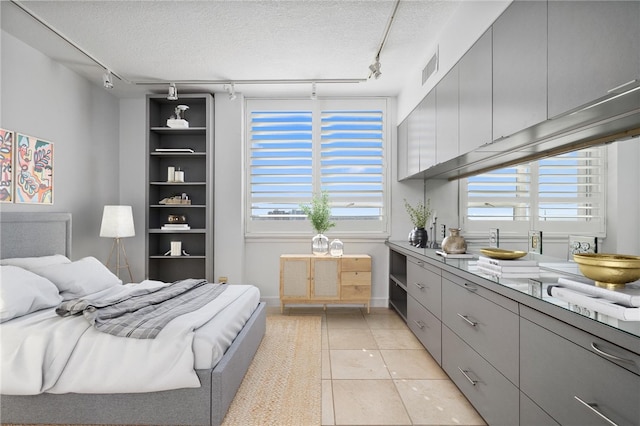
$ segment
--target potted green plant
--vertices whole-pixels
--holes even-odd
[[[420,201],[413,206],[404,198],[404,202],[406,210],[414,227],[412,231],[409,235],[409,242],[414,246],[423,248],[426,247],[428,240],[428,234],[425,228],[428,221],[432,213],[430,206],[430,199],[427,199],[426,203]]]
[[[320,195],[314,195],[310,204],[305,205],[301,204],[300,207],[303,212],[308,218],[317,234],[312,238],[312,253],[320,255],[326,255],[329,251],[329,240],[323,233],[336,225],[334,221],[330,221],[331,211],[329,203],[329,194],[324,190]]]

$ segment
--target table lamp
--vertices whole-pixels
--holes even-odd
[[[134,224],[131,206],[113,205],[106,205],[104,208],[100,232],[100,237],[114,238],[114,240],[109,257],[105,264],[108,268],[115,250],[116,274],[119,278],[120,269],[127,269],[130,276],[131,282],[134,282],[128,261],[124,244],[121,240],[122,238],[135,236]],[[121,256],[125,262],[121,267]]]

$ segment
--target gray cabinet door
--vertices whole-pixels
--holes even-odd
[[[397,128],[397,180],[401,180],[404,179],[408,176],[407,171],[408,149],[408,119],[405,119]]]
[[[640,77],[640,1],[549,1],[548,6],[548,76],[549,118],[551,118],[602,97],[610,90]]]
[[[419,303],[411,296],[407,296],[407,324],[412,331],[435,360],[442,366],[441,333],[441,321]]]
[[[459,145],[459,153],[464,154],[492,141],[492,32],[490,28],[459,61],[459,117],[460,122]]]
[[[418,107],[420,120],[419,128],[420,150],[420,171],[426,170],[436,164],[436,145],[435,92],[432,90],[423,100]]]
[[[420,170],[420,113],[420,108],[418,105],[409,115],[406,120],[407,122],[407,176],[411,176],[418,173]]]
[[[455,65],[447,74],[436,86],[436,163],[442,163],[458,156],[459,152],[458,142],[459,144],[459,78],[458,65]]]
[[[493,25],[493,140],[508,136],[547,119],[547,3],[540,1],[514,1]]]
[[[447,280],[443,280],[442,291],[442,322],[452,330],[517,386],[519,381],[519,369],[518,340],[519,336],[518,323],[518,315],[462,287]]]
[[[520,396],[520,426],[557,426],[558,423],[525,395],[521,391]]]
[[[537,325],[528,320],[520,318],[521,372],[520,389],[539,406],[561,424],[590,425],[610,424],[605,421],[602,415],[619,425],[640,425],[640,377],[589,351],[584,348]]]
[[[425,265],[423,261],[413,260],[407,262],[407,285],[408,293],[412,296],[422,305],[438,318],[441,318],[441,286],[442,280],[439,269],[429,265]]]
[[[519,395],[518,388],[514,385],[447,327],[442,325],[442,367],[456,385],[469,400],[474,407],[489,425],[519,425]]]

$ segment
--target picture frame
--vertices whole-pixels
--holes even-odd
[[[13,171],[14,143],[15,133],[10,130],[0,128],[0,203],[12,203],[14,194],[14,185],[15,183]]]
[[[17,132],[14,145],[15,149],[14,170],[14,202],[32,204],[53,204],[54,180],[54,146],[52,142]]]

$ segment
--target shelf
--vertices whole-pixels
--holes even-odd
[[[156,181],[152,181],[154,182],[149,182],[149,185],[168,186],[201,186],[206,185],[206,182],[176,182]]]
[[[147,231],[150,233],[165,234],[183,234],[187,233],[202,234],[206,233],[206,229],[198,229],[176,230],[163,230],[158,228],[154,228]]]
[[[154,204],[156,205],[151,205],[148,207],[153,208],[206,208],[206,205],[196,204]]]
[[[196,259],[206,259],[206,256],[200,255],[177,256],[161,255],[152,255],[148,257],[151,259],[169,259],[176,260],[181,259],[179,260]]]
[[[184,134],[205,134],[207,129],[204,127],[175,128],[163,127],[151,127],[150,130],[152,132],[162,134],[177,134],[175,135]]]
[[[398,285],[406,291],[407,291],[407,287],[406,284],[407,280],[406,275],[403,276],[395,274],[390,274],[389,277]]]
[[[166,157],[202,157],[206,156],[206,152],[160,152],[154,151],[150,153],[151,156]]]

